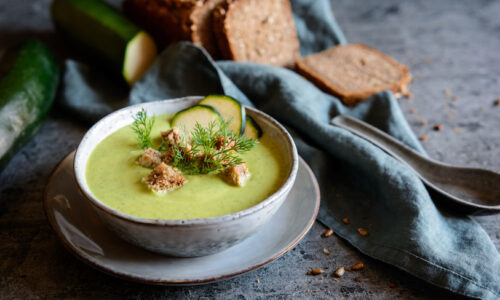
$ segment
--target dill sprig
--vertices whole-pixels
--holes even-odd
[[[238,136],[228,129],[228,125],[229,121],[221,121],[220,123],[213,121],[205,127],[196,122],[194,129],[188,134],[185,128],[180,129],[184,137],[183,141],[191,140],[191,147],[190,151],[185,151],[187,145],[172,145],[173,155],[173,165],[185,174],[216,174],[229,167],[237,165],[244,162],[238,154],[244,153],[250,150],[257,144],[257,140],[252,138],[242,136]]]
[[[137,142],[140,148],[146,150],[144,149],[152,148],[153,144],[150,136],[153,126],[155,122],[155,118],[154,116],[148,119],[147,112],[143,109],[137,113],[135,117],[134,116],[134,121],[131,125],[131,129],[136,133]]]

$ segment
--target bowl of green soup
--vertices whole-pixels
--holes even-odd
[[[145,103],[127,107],[112,113],[100,120],[86,133],[76,151],[74,168],[77,184],[90,205],[108,229],[133,245],[158,253],[182,257],[192,257],[212,254],[233,246],[255,233],[270,220],[286,199],[294,183],[298,168],[298,154],[290,134],[276,120],[259,110],[234,103],[221,101],[221,96],[214,97],[190,97]]]

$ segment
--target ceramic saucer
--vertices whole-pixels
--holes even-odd
[[[74,151],[60,162],[52,174],[45,191],[44,206],[47,217],[53,229],[66,248],[84,262],[104,272],[121,278],[153,284],[174,285],[191,285],[211,282],[232,277],[253,270],[278,258],[288,251],[302,239],[314,223],[319,208],[320,198],[318,185],[313,172],[301,158],[296,181],[287,199],[273,218],[258,232],[246,240],[222,252],[208,256],[192,258],[180,258],[159,255],[133,246],[122,240],[106,229],[78,189],[75,182],[73,169]]]

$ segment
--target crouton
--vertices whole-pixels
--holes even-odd
[[[251,175],[248,169],[248,168],[247,164],[243,163],[227,168],[222,174],[222,176],[227,182],[241,187],[245,185],[250,177]]]
[[[154,168],[159,165],[162,161],[161,154],[160,152],[151,148],[146,149],[143,154],[138,158],[136,162],[140,165],[147,168]]]
[[[188,141],[185,141],[185,136],[181,134],[179,127],[174,127],[169,130],[161,132],[162,139],[167,143],[167,147],[161,158],[165,163],[170,164],[174,161],[174,156],[173,147],[176,146],[182,150],[186,154],[193,148],[190,144],[190,139],[189,134],[187,137]]]
[[[215,146],[218,151],[230,149],[234,147],[235,145],[235,141],[233,141],[232,142],[231,137],[227,137],[221,136],[219,137],[218,137],[215,143]]]
[[[174,168],[164,163],[160,163],[157,167],[155,167],[151,173],[146,177],[142,180],[148,185],[148,188],[155,192],[160,194],[169,192],[174,190],[182,186],[186,183],[186,179]]]

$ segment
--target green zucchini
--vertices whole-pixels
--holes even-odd
[[[239,101],[231,97],[223,95],[209,95],[200,101],[200,104],[214,107],[221,115],[224,120],[226,121],[230,120],[228,127],[234,134],[239,135],[243,134],[245,130],[245,110]]]
[[[185,128],[187,132],[191,132],[194,128],[197,122],[203,127],[207,127],[208,124],[213,121],[220,122],[222,119],[218,111],[211,106],[201,105],[197,105],[178,112],[173,118],[171,122],[171,126],[174,127]]]
[[[155,60],[157,53],[156,45],[151,36],[142,30],[113,8],[101,0],[54,0],[51,9],[52,18],[56,26],[69,40],[95,57],[107,63],[112,70],[121,73],[126,82],[131,85],[142,77]]]
[[[263,133],[261,129],[255,121],[251,117],[247,115],[246,117],[246,121],[245,130],[243,135],[247,137],[251,137],[252,138],[257,139],[261,137]]]
[[[35,40],[28,40],[15,47],[9,49],[4,55],[0,64],[0,171],[4,168],[12,156],[26,144],[36,133],[41,126],[49,111],[55,97],[59,80],[59,70],[52,53],[43,43]]]

